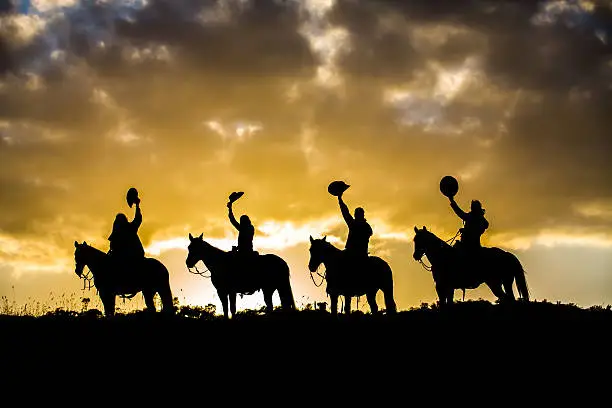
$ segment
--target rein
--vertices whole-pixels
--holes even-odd
[[[452,245],[461,234],[461,229],[459,229],[455,235],[451,238],[449,240],[443,241],[447,244]],[[421,259],[419,259],[419,262],[424,269],[429,272],[433,271],[432,270],[432,266],[430,265],[425,264],[425,262]]]
[[[461,236],[461,229],[460,228],[454,236],[451,239],[444,241],[450,245],[452,245],[459,236],[460,234]]]
[[[419,259],[419,262],[424,269],[429,272],[433,271],[432,270],[432,266],[430,265],[425,264],[425,263],[422,259]]]
[[[321,274],[318,270],[314,272],[310,272],[310,275],[311,279],[316,287],[318,287],[322,286],[322,285],[326,279],[326,274]],[[321,277],[321,281],[318,285],[316,282],[313,276],[314,273],[320,277]]]
[[[200,271],[194,264],[195,271],[196,272],[192,271],[192,268],[188,268],[189,273],[200,276],[206,278],[210,279],[212,275],[212,273],[209,275],[205,275],[206,272],[210,272],[210,270],[208,268],[204,271]]]
[[[87,264],[84,266],[88,269],[86,273],[81,274],[80,278],[83,279],[83,286],[82,290],[91,290],[92,287],[96,288],[93,273]],[[131,294],[116,294],[125,301],[125,299],[131,299],[136,296],[138,292]]]
[[[461,234],[461,229],[459,229],[455,235],[451,238],[449,240],[443,241],[447,244],[452,245]],[[426,265],[422,258],[418,260],[421,265],[426,271],[431,272],[432,270],[432,265]],[[463,293],[463,299],[461,300],[465,301],[465,296],[466,290],[465,288],[461,288],[461,289]]]
[[[93,287],[95,287],[95,282],[93,282],[94,276],[93,278],[93,274],[87,265],[87,273],[81,274],[80,278],[83,279],[83,292],[85,289],[89,290]]]

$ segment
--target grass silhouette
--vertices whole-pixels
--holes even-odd
[[[189,379],[210,388],[220,378],[218,387],[231,387],[241,380],[247,386],[257,389],[273,379],[275,386],[284,383],[297,383],[303,389],[327,387],[329,382],[369,384],[376,379],[386,385],[392,380],[405,382],[414,377],[433,388],[440,383],[500,378],[506,376],[526,382],[528,377],[554,372],[579,373],[598,365],[605,366],[601,359],[609,355],[608,332],[612,324],[611,306],[579,307],[573,304],[553,303],[546,301],[497,305],[481,300],[460,302],[447,310],[439,310],[437,305],[424,304],[392,315],[373,315],[359,311],[336,317],[311,305],[292,312],[277,309],[267,315],[262,309],[242,311],[228,321],[218,314],[214,306],[179,306],[175,316],[139,311],[119,313],[111,318],[104,317],[99,309],[73,310],[57,308],[42,315],[0,314],[0,350],[5,351],[3,361],[5,373],[17,368],[30,373],[73,367],[87,367],[110,376],[120,370],[139,376],[155,375],[157,380],[165,383],[168,373],[180,382]],[[394,392],[401,396],[403,388],[395,387]]]

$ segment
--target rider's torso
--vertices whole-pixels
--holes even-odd
[[[241,227],[238,238],[238,246],[240,251],[246,250],[247,251],[252,251],[253,249],[254,228],[251,224],[250,226]]]
[[[145,252],[142,244],[136,230],[132,229],[130,225],[124,230],[114,232],[109,238],[110,242],[110,248],[113,253],[122,257],[144,257]]]
[[[369,224],[365,221],[354,221],[349,228],[349,232],[346,243],[346,249],[358,253],[362,253],[367,254],[368,250],[369,239],[372,234],[372,230]]]

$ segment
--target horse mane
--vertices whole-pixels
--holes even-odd
[[[427,234],[428,238],[433,239],[433,240],[438,242],[442,247],[447,247],[452,248],[450,244],[442,239],[440,238],[432,232],[428,230],[420,230],[423,232]]]
[[[88,244],[84,244],[83,246],[94,255],[98,256],[100,257],[105,256],[108,254],[103,251]]]
[[[223,254],[227,254],[231,251],[226,251],[219,248],[215,246],[203,239],[200,240],[200,241],[204,247],[210,250],[217,252],[219,255]]]
[[[339,248],[334,245],[330,242],[322,238],[323,239],[320,239],[314,240],[321,243],[326,249],[330,249],[335,251],[336,252],[342,252],[342,249]]]

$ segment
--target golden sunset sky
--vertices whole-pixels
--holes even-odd
[[[173,292],[184,304],[219,304],[210,281],[190,275],[184,266],[189,233],[200,234],[228,250],[238,237],[227,219],[226,197],[233,191],[246,191],[234,207],[237,216],[246,212],[256,225],[255,249],[281,255],[291,266],[293,291],[298,304],[325,300],[324,290],[313,285],[308,274],[308,238],[325,236],[343,246],[347,231],[335,200],[326,190],[329,181],[343,180],[351,185],[344,198],[351,210],[362,205],[374,232],[370,252],[387,260],[394,272],[396,302],[401,310],[436,300],[432,277],[412,259],[413,226],[426,226],[441,237],[451,238],[461,225],[437,187],[442,176],[452,174],[461,182],[457,202],[467,210],[471,199],[481,199],[491,225],[482,241],[514,252],[524,265],[533,298],[592,305],[612,303],[612,3],[608,1],[312,0],[104,0],[94,1],[56,0],[0,1],[0,294],[18,302],[47,301],[51,293],[95,297],[95,292],[80,292],[82,284],[74,273],[73,240],[85,241],[106,251],[115,213],[134,214],[124,201],[128,187],[138,187],[144,219],[140,234],[150,256],[158,257],[169,268]],[[240,308],[264,304],[260,293],[237,301]],[[467,299],[492,298],[485,288],[468,292]]]

